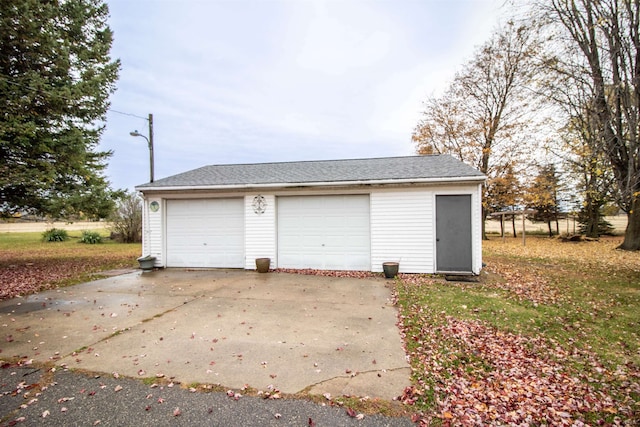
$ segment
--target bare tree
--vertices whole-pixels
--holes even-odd
[[[475,167],[489,177],[497,176],[506,165],[522,164],[516,160],[523,150],[531,147],[531,140],[525,132],[530,119],[527,115],[530,98],[526,88],[532,77],[532,60],[537,49],[537,41],[530,26],[519,26],[510,22],[477,51],[474,57],[456,76],[444,95],[438,98],[431,98],[426,101],[422,120],[417,124],[412,137],[420,154],[450,154]],[[485,238],[484,225],[488,212],[483,208],[483,235]]]
[[[549,69],[556,73],[559,81],[589,89],[588,97],[571,103],[580,106],[589,122],[592,136],[590,147],[603,153],[611,167],[620,199],[619,204],[628,216],[628,223],[621,249],[640,250],[640,27],[640,0],[543,0],[537,4],[537,12],[548,19],[548,29],[556,32],[555,47],[559,50],[546,61]]]
[[[125,243],[136,243],[142,241],[142,200],[138,193],[132,192],[128,192],[117,202],[117,208],[110,219],[111,222],[112,236],[118,240]]]
[[[600,236],[604,222],[602,211],[605,204],[614,200],[617,196],[615,181],[612,170],[603,150],[592,123],[590,114],[575,115],[566,127],[561,130],[562,143],[565,149],[565,154],[561,155],[569,171],[577,178],[578,186],[582,202],[579,211],[579,221],[582,225],[581,230],[589,237],[596,238]]]
[[[561,160],[565,169],[574,184],[575,191],[574,196],[580,203],[579,216],[583,231],[590,237],[599,237],[600,232],[601,214],[604,205],[615,200],[618,194],[612,168],[606,155],[603,143],[598,130],[598,122],[591,108],[594,98],[593,85],[583,78],[587,73],[583,63],[562,63],[557,60],[559,53],[551,48],[541,55],[541,71],[538,75],[537,86],[556,111],[555,118],[555,136],[545,142],[545,149]]]

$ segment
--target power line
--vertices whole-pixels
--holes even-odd
[[[46,90],[36,88],[20,83],[15,82],[10,80],[10,78],[2,75],[0,75],[0,78],[9,84],[13,85],[29,90],[33,92],[42,92],[50,95],[54,95],[52,93]],[[146,117],[139,116],[135,114],[119,111],[111,108],[107,108],[107,111],[144,120],[148,121],[149,119]],[[76,101],[60,95],[55,95],[60,98],[71,102]]]
[[[147,121],[149,120],[148,117],[144,117],[140,116],[130,113],[123,112],[108,108],[107,110],[111,112],[127,116],[136,117],[134,118],[142,119]]]

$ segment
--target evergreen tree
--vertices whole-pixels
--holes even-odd
[[[108,9],[103,0],[1,0],[0,5],[0,96],[3,106],[0,120],[0,217],[19,212],[27,212],[55,218],[71,218],[78,215],[89,217],[105,217],[113,210],[115,194],[103,174],[110,152],[97,151],[108,107],[108,97],[114,91],[120,64],[109,56],[113,35],[107,24]]]
[[[592,238],[597,238],[603,235],[612,235],[614,231],[614,227],[610,222],[606,220],[603,207],[601,204],[596,211],[592,205],[584,204],[578,214],[577,220],[580,225],[579,230],[580,233]]]

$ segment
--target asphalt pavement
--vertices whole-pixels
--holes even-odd
[[[171,387],[166,384],[154,386],[135,379],[75,372],[59,369],[52,373],[45,369],[26,367],[4,367],[0,371],[0,425],[39,426],[263,426],[380,426],[413,426],[409,418],[387,417],[380,415],[365,415],[361,418],[349,416],[345,408],[319,404],[299,399],[267,399],[242,395],[235,391],[233,397],[224,392],[192,392],[177,384]]]

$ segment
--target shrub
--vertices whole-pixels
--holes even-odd
[[[84,230],[80,239],[80,243],[91,244],[97,244],[102,243],[102,239],[101,235],[97,232],[93,231]]]
[[[126,243],[134,243],[141,242],[142,238],[142,199],[137,193],[127,192],[118,202],[116,211],[110,219],[111,223],[111,236],[121,242]]]
[[[68,239],[68,235],[67,231],[63,229],[52,228],[43,232],[42,237],[43,241],[48,242],[60,242],[64,241]]]

